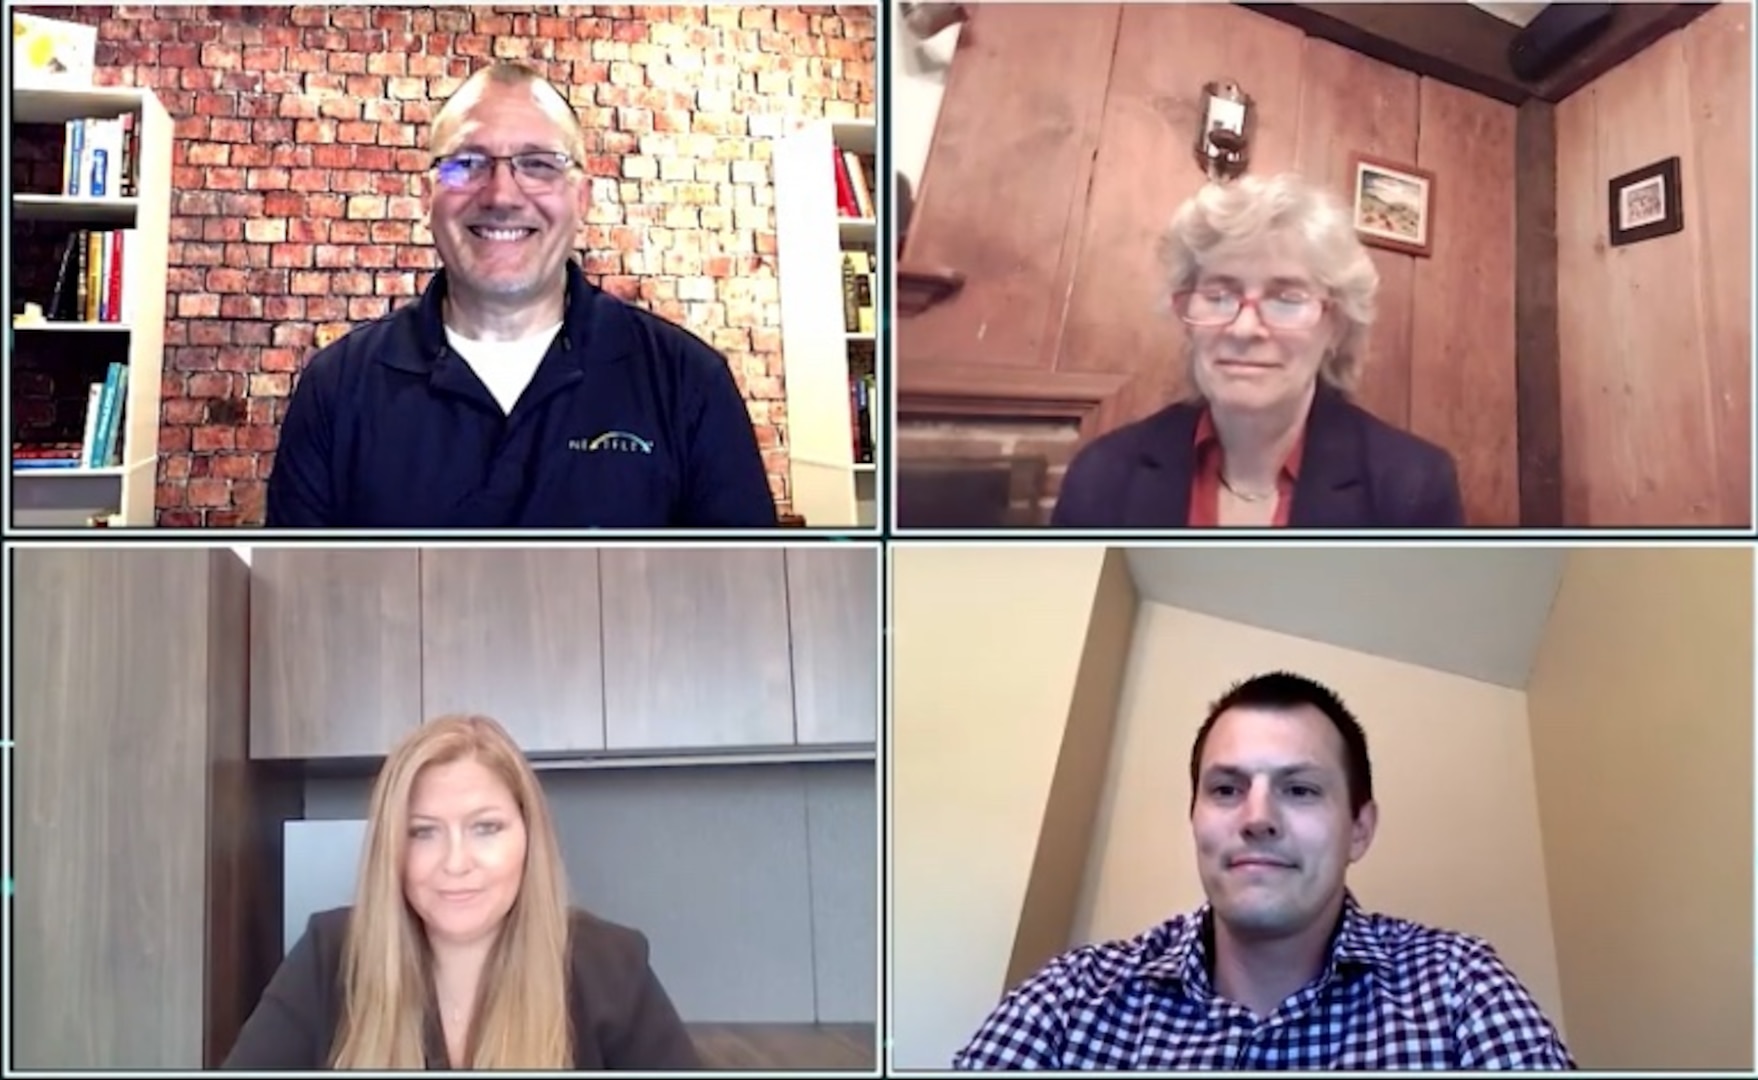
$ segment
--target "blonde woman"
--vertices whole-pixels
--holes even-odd
[[[1374,312],[1378,275],[1340,200],[1296,175],[1208,185],[1181,207],[1160,247],[1170,310],[1183,323],[1191,398],[1099,437],[1077,454],[1063,481],[1052,525],[1077,528],[1174,529],[1222,526],[1321,528],[1455,528],[1466,524],[1455,463],[1446,450],[1375,418],[1349,400]]]
[[[496,721],[478,715],[436,719],[413,732],[390,754],[374,786],[362,870],[354,906],[314,915],[245,1025],[224,1067],[243,1069],[682,1069],[700,1064],[683,1024],[649,964],[644,935],[571,908],[557,841],[541,788],[520,750]]]

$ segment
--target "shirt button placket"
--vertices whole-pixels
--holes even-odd
[[[1252,1017],[1240,1010],[1235,1012],[1232,1019],[1233,1026],[1239,1031],[1239,1048],[1232,1068],[1236,1070],[1250,1068],[1255,1047],[1264,1028]]]

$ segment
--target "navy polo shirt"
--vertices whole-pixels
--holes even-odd
[[[419,301],[355,329],[311,357],[289,402],[267,491],[266,526],[345,528],[550,528],[775,527],[778,519],[749,414],[723,356],[689,332],[590,285],[577,264],[569,262],[564,324],[510,414],[504,412],[466,361],[447,344],[441,315],[446,273],[439,272]]]

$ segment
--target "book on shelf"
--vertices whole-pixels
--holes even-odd
[[[833,147],[838,210],[840,216],[846,218],[871,219],[877,217],[873,197],[875,159],[852,151]]]
[[[78,197],[130,197],[138,194],[137,183],[139,148],[139,130],[135,114],[129,113],[117,118],[76,119],[65,122],[62,195]]]
[[[34,444],[13,444],[12,463],[15,470],[85,469],[116,467],[122,464],[122,422],[124,416],[129,370],[125,363],[113,362],[108,365],[104,381],[89,385],[83,425],[83,438],[79,443],[57,442]]]
[[[875,374],[866,374],[850,380],[851,427],[853,439],[852,449],[857,463],[874,463],[877,441],[877,421],[879,409]]]
[[[851,334],[874,335],[877,331],[876,298],[878,294],[877,285],[877,260],[873,252],[863,249],[844,249],[843,254],[843,293],[845,330]]]
[[[93,230],[74,229],[62,249],[53,293],[48,304],[47,316],[49,320],[122,323],[129,323],[133,310],[133,297],[125,285],[127,277],[124,272],[128,253],[134,248],[136,229]]]
[[[12,453],[14,470],[37,470],[68,469],[81,467],[82,447],[79,443],[54,442],[37,444],[15,444]]]

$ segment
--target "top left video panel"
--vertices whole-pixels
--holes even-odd
[[[875,7],[675,8],[288,7],[136,7],[14,16],[12,256],[10,530],[235,527],[363,532],[593,530],[874,533],[881,526],[877,304],[882,228],[876,81]]]

